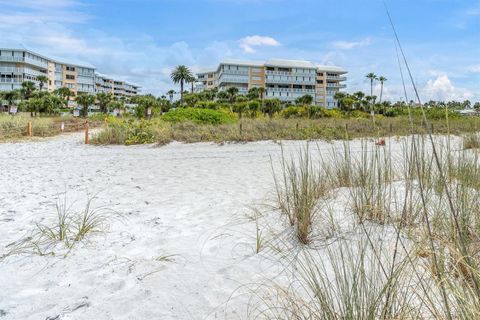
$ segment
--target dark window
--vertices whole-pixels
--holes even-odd
[[[66,75],[66,79],[71,80],[75,80],[75,76],[73,75]]]

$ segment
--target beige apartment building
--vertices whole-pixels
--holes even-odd
[[[337,107],[337,102],[334,98],[335,93],[342,89],[347,88],[345,84],[347,71],[339,67],[314,64],[308,61],[272,59],[265,62],[236,60],[223,60],[217,68],[198,73],[197,78],[196,91],[216,88],[223,90],[233,86],[238,88],[240,93],[244,94],[254,87],[265,87],[265,98],[277,98],[286,102],[293,102],[298,98],[305,95],[311,95],[316,105],[331,108]]]

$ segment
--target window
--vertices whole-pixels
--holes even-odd
[[[75,76],[73,75],[66,75],[66,79],[69,80],[75,80]]]
[[[75,71],[75,67],[70,66],[66,66],[66,70],[69,71]]]
[[[261,77],[257,76],[252,76],[252,80],[255,81],[261,81]]]
[[[260,68],[252,68],[251,71],[257,73],[259,73],[263,70]]]
[[[321,72],[317,74],[319,75],[317,76],[322,76],[323,78],[323,72]]]

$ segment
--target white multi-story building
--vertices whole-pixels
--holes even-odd
[[[44,76],[48,79],[43,85],[43,90],[53,91],[58,88],[65,87],[69,88],[73,94],[83,93],[94,94],[98,92],[110,92],[119,97],[123,96],[128,97],[139,94],[139,87],[135,85],[108,77],[96,75],[94,66],[83,63],[66,63],[56,59],[46,57],[25,49],[10,49],[0,48],[0,91],[9,91],[21,88],[24,81],[30,81],[40,88],[39,76]]]
[[[95,78],[96,88],[96,92],[100,92],[111,93],[117,97],[130,97],[135,96],[140,92],[140,87],[136,85],[123,81],[119,80],[115,80],[114,78],[103,75],[97,73]]]
[[[346,87],[344,83],[347,71],[339,67],[320,65],[316,65],[308,61],[273,59],[264,62],[254,61],[228,60],[222,61],[216,69],[198,73],[197,78],[196,91],[217,88],[222,91],[231,86],[238,88],[240,93],[244,94],[254,87],[265,87],[265,98],[277,98],[283,101],[292,102],[305,95],[311,95],[316,105],[328,108],[333,108],[337,106],[334,96],[336,92]]]

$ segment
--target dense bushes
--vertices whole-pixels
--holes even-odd
[[[235,115],[227,111],[221,110],[204,109],[196,108],[177,108],[179,109],[171,110],[164,114],[161,118],[162,120],[175,123],[180,122],[187,122],[189,121],[198,124],[210,124],[215,125],[222,124],[233,123],[237,121]]]

